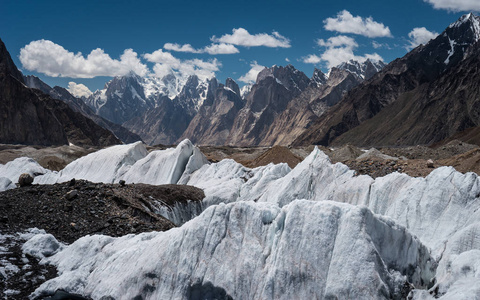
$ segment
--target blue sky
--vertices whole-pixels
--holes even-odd
[[[24,73],[37,75],[48,84],[67,87],[69,82],[83,83],[92,91],[101,88],[113,75],[120,75],[131,69],[138,73],[164,74],[168,72],[197,73],[204,77],[214,74],[222,81],[231,76],[241,85],[251,80],[262,66],[292,64],[310,77],[315,66],[325,71],[340,60],[353,57],[360,59],[371,58],[381,58],[387,63],[406,54],[410,46],[433,37],[465,13],[472,11],[480,11],[480,0],[466,0],[340,1],[292,1],[288,0],[262,1],[114,1],[12,1],[0,0],[0,35],[16,64]]]

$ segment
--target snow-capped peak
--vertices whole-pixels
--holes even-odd
[[[474,13],[468,13],[470,14],[466,14],[461,17],[455,22],[450,25],[449,28],[458,28],[464,24],[469,24],[470,28],[473,33],[475,41],[476,41],[480,40],[480,17],[473,14]]]
[[[351,60],[344,62],[337,66],[338,70],[339,69],[345,70],[363,79],[368,79],[381,70],[386,64],[381,61],[375,61],[368,59],[361,63],[355,60]]]

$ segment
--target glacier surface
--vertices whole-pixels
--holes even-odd
[[[227,159],[210,165],[199,150],[186,139],[175,148],[147,153],[144,145],[140,143],[112,147],[89,155],[73,162],[60,172],[43,171],[45,175],[35,177],[36,183],[52,183],[78,178],[101,182],[115,182],[123,178],[128,182],[189,184],[204,189],[206,197],[201,205],[157,212],[183,226],[163,233],[147,233],[116,238],[101,236],[86,236],[52,256],[43,258],[43,262],[56,265],[60,275],[41,286],[36,293],[48,292],[61,288],[91,296],[96,299],[106,296],[122,299],[142,295],[143,299],[206,297],[261,299],[294,298],[347,298],[368,299],[402,298],[414,287],[410,295],[414,299],[473,299],[480,293],[480,178],[474,173],[461,174],[450,167],[437,168],[423,179],[397,173],[374,179],[365,175],[358,176],[341,163],[332,164],[324,153],[317,149],[292,170],[285,164],[269,165],[252,169]]]

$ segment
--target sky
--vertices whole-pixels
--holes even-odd
[[[364,60],[382,60],[387,63],[404,55],[414,47],[433,38],[465,13],[480,11],[480,0],[406,0],[334,1],[310,0],[204,1],[179,0],[175,1],[116,1],[88,0],[78,1],[0,0],[0,35],[18,68],[26,75],[36,75],[49,85],[65,87],[78,96],[100,89],[114,76],[124,75],[131,71],[143,76],[162,76],[172,72],[178,75],[197,75],[202,78],[216,76],[221,82],[230,76],[241,86],[253,82],[258,72],[266,66],[292,64],[310,77],[316,67],[327,73],[329,68],[349,59]]]

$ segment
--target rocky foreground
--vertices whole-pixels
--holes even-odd
[[[176,204],[185,204],[189,201],[200,201],[205,197],[202,190],[191,186],[181,185],[166,185],[154,186],[143,184],[132,184],[126,185],[93,183],[83,180],[73,180],[69,182],[51,185],[34,185],[10,190],[0,193],[0,266],[7,266],[0,274],[0,290],[9,299],[25,299],[43,282],[57,276],[56,269],[51,266],[38,264],[38,259],[22,253],[21,245],[30,234],[22,236],[16,233],[26,232],[28,228],[40,228],[53,235],[61,242],[69,244],[86,235],[99,234],[115,237],[135,233],[154,231],[163,231],[176,227],[174,223],[158,214],[154,213],[155,207],[159,202],[166,206],[172,206]],[[19,268],[18,272],[9,272],[7,261],[11,263],[9,268]],[[21,292],[9,295],[8,290]]]

